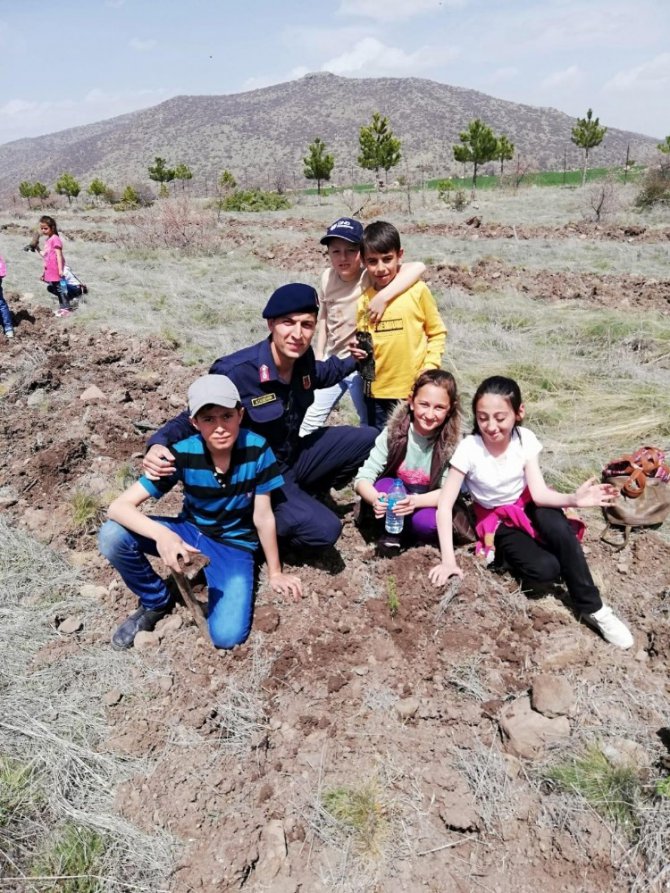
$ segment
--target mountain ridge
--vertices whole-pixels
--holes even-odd
[[[20,180],[41,180],[51,187],[61,172],[70,171],[85,188],[95,176],[118,188],[128,183],[148,182],[147,167],[158,154],[172,165],[183,162],[194,172],[192,187],[198,193],[211,192],[222,169],[229,168],[241,186],[300,188],[305,186],[302,160],[315,136],[324,140],[336,163],[331,180],[338,185],[364,181],[372,176],[357,166],[359,128],[377,111],[389,117],[394,134],[401,139],[404,159],[395,173],[420,171],[427,176],[445,176],[462,172],[462,166],[453,161],[452,146],[471,119],[479,117],[498,134],[504,133],[515,143],[517,155],[537,169],[560,169],[566,159],[569,167],[579,167],[582,154],[569,140],[575,119],[556,109],[508,102],[471,89],[418,78],[386,78],[354,79],[319,71],[296,80],[241,93],[174,97],[146,109],[42,136],[27,138],[0,145],[0,194],[16,193]],[[610,127],[601,146],[592,151],[591,164],[604,166],[623,165],[628,144],[636,161],[644,161],[654,151],[658,138]]]

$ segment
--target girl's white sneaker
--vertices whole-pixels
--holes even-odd
[[[595,613],[582,615],[584,621],[602,634],[606,641],[622,649],[629,649],[634,643],[634,639],[632,634],[626,625],[617,617],[609,606],[603,605],[604,606]]]

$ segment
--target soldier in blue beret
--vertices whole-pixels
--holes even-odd
[[[215,360],[209,373],[225,375],[237,386],[245,410],[244,423],[267,440],[277,458],[285,483],[272,497],[278,535],[294,545],[320,548],[333,545],[341,533],[341,522],[337,515],[313,496],[345,484],[369,455],[377,433],[375,428],[344,426],[320,428],[303,438],[298,437],[301,423],[314,398],[314,390],[332,386],[353,372],[358,361],[366,358],[363,351],[352,348],[352,356],[345,358],[332,357],[322,362],[315,359],[311,344],[315,332],[319,305],[317,292],[311,285],[293,283],[277,288],[262,311],[270,332],[268,339]],[[174,470],[174,458],[168,447],[191,434],[188,412],[184,411],[166,424],[150,438],[143,464],[146,473],[155,477],[170,475]]]

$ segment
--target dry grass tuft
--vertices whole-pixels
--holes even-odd
[[[0,649],[3,654],[0,681],[3,709],[0,721],[0,871],[11,885],[19,877],[30,876],[33,890],[65,889],[54,879],[71,863],[84,878],[95,877],[94,889],[158,890],[168,871],[172,843],[166,834],[147,836],[113,812],[115,788],[140,770],[141,761],[122,760],[100,751],[106,728],[99,701],[111,685],[127,689],[127,662],[113,651],[83,647],[56,660],[34,663],[35,655],[54,641],[53,616],[77,612],[87,626],[98,606],[77,596],[77,573],[49,548],[32,540],[28,535],[0,521]]]

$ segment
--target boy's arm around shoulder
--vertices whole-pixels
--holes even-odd
[[[367,307],[367,313],[371,323],[377,323],[382,317],[386,308],[398,297],[419,281],[425,273],[427,267],[421,262],[410,262],[402,262],[396,277],[386,286],[374,295]]]
[[[436,301],[428,287],[424,285],[422,289],[421,301],[424,309],[424,329],[427,340],[427,349],[423,369],[436,369],[440,368],[446,343],[447,329],[437,307]]]
[[[159,556],[172,571],[180,571],[179,557],[183,558],[186,564],[190,562],[189,553],[195,553],[199,551],[186,543],[173,531],[142,513],[139,508],[151,495],[141,482],[135,482],[110,504],[107,514],[109,518],[129,530],[153,540],[156,544]]]
[[[253,522],[266,558],[270,586],[276,592],[285,595],[292,595],[295,601],[299,600],[302,595],[302,589],[300,580],[297,576],[283,573],[281,566],[277,541],[275,520],[269,493],[262,494],[257,493],[254,498]]]

